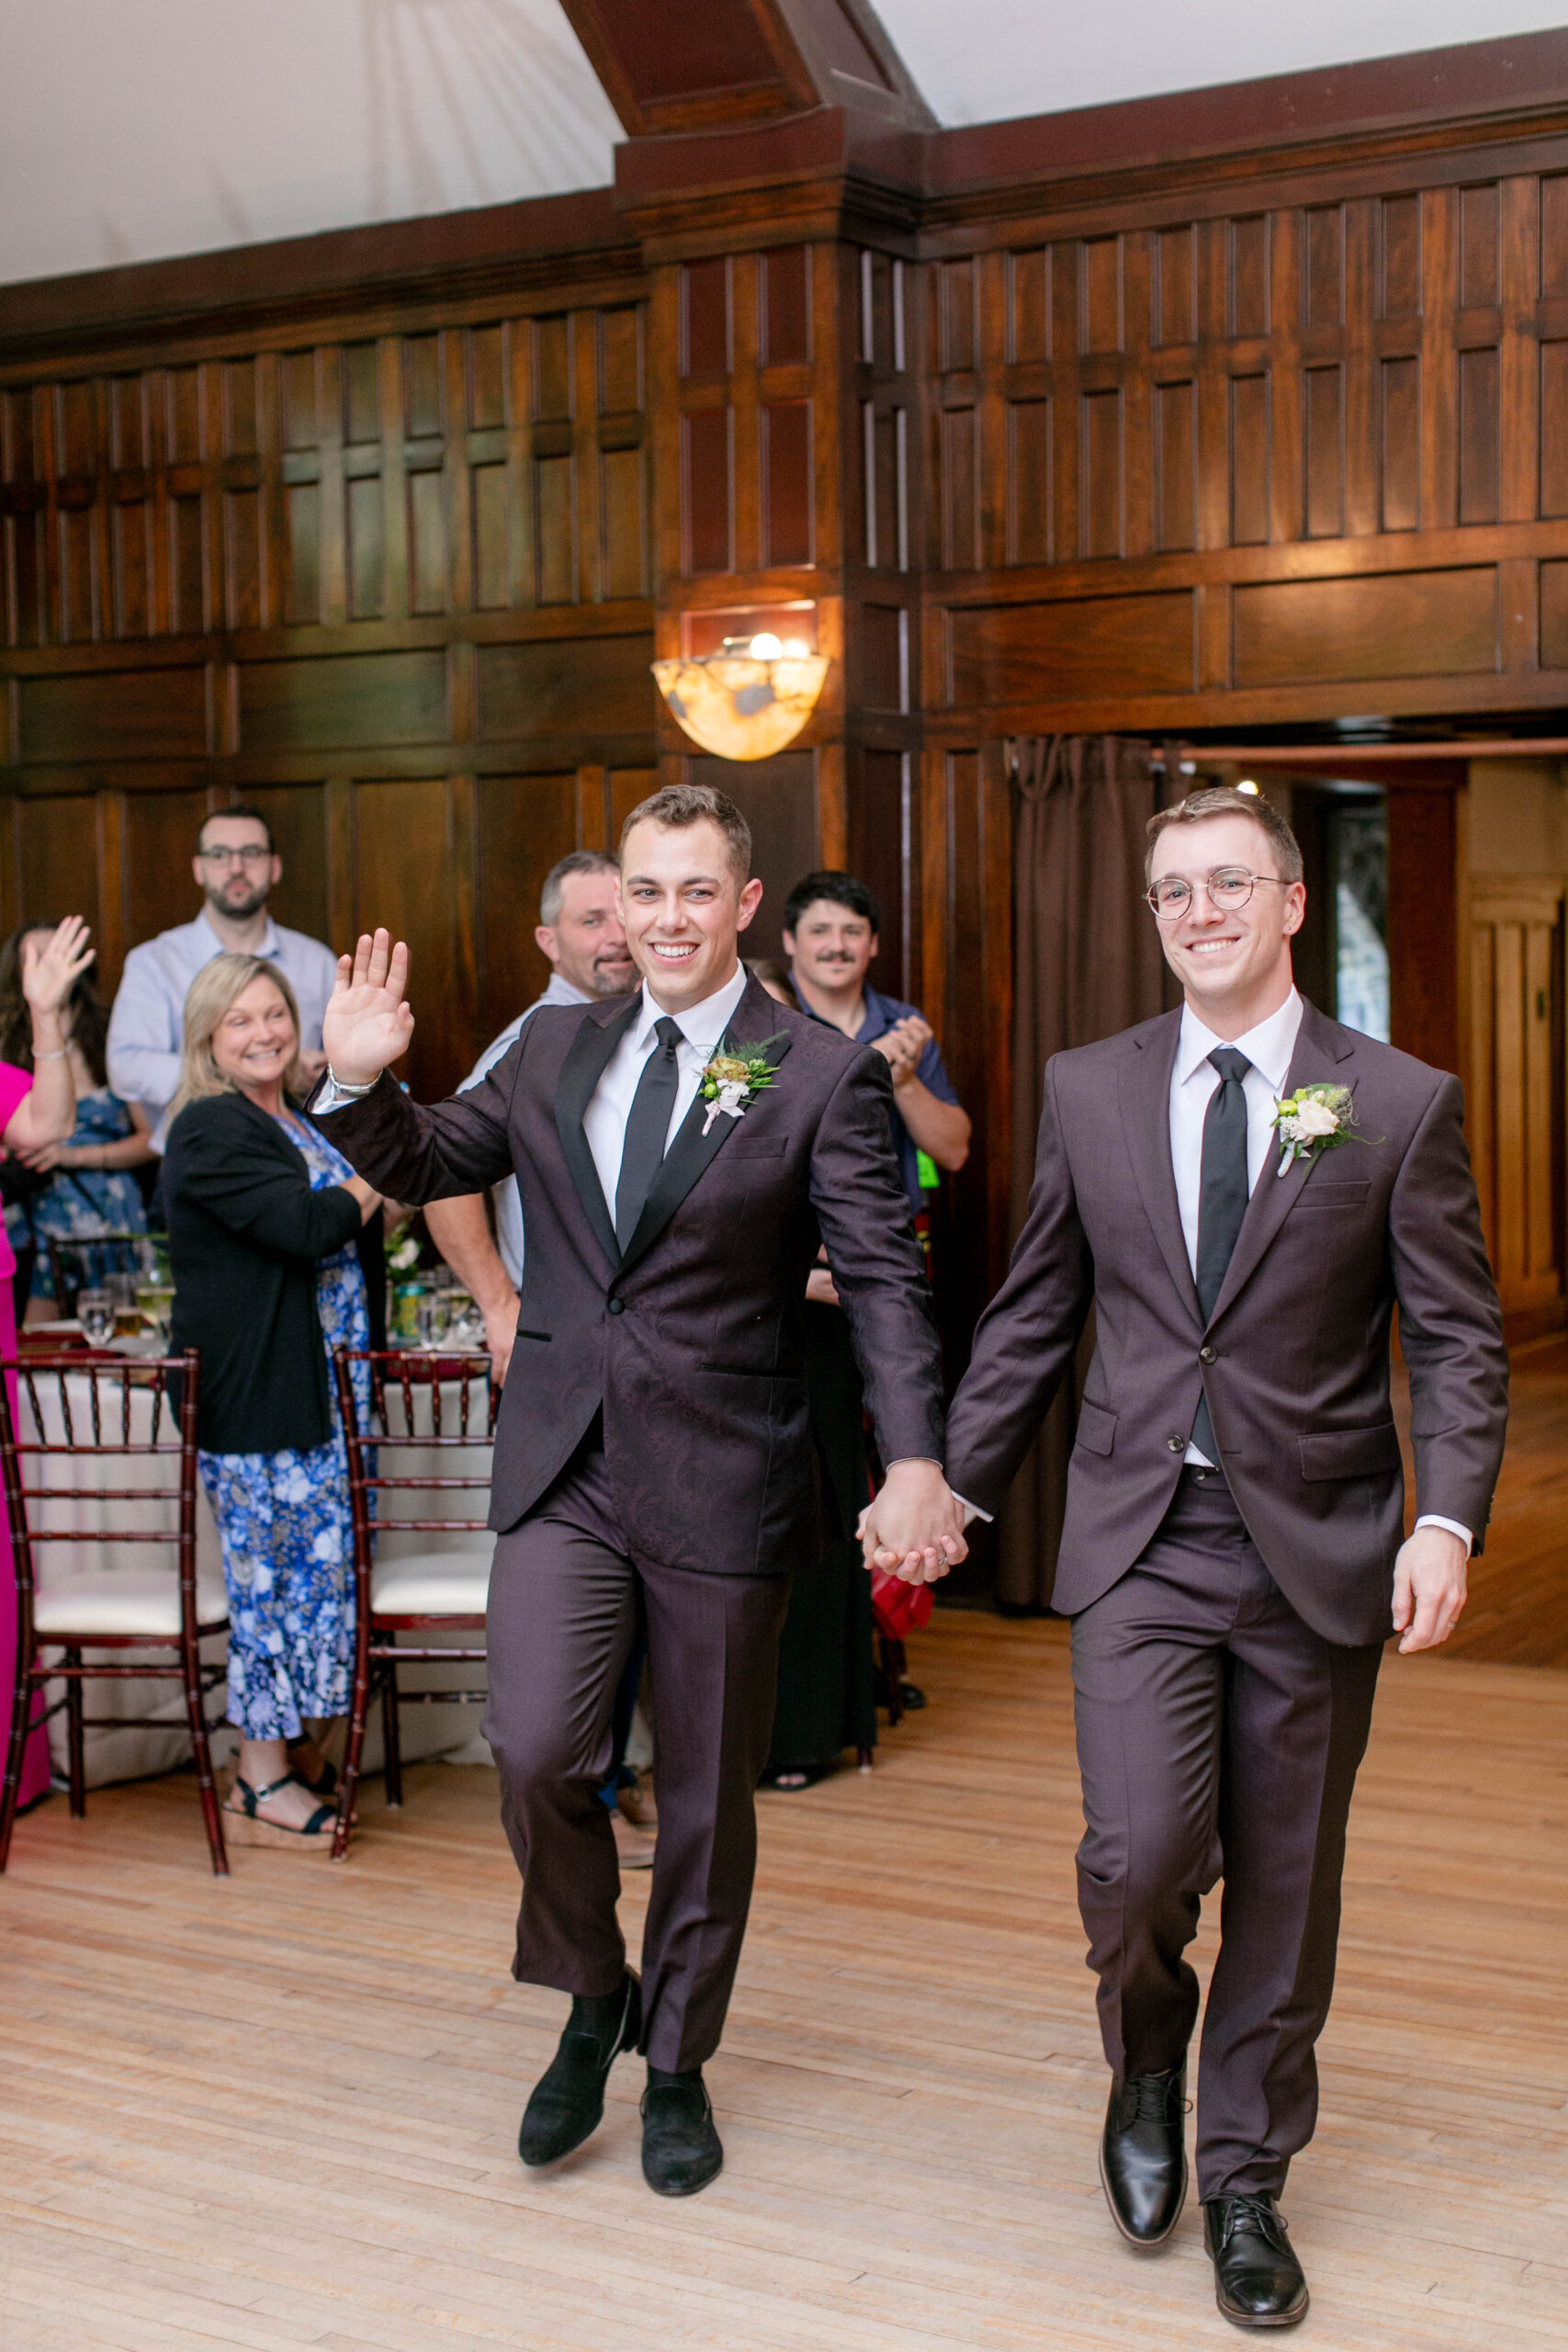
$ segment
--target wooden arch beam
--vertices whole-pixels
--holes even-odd
[[[796,114],[826,104],[867,112],[903,127],[931,128],[934,119],[867,0],[705,0],[699,7],[688,0],[561,0],[561,4],[624,127],[631,137],[688,131]]]

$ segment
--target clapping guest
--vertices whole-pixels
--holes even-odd
[[[141,1190],[130,1170],[152,1158],[148,1118],[140,1105],[123,1102],[107,1086],[105,1057],[108,1016],[84,966],[59,1013],[74,1100],[74,1126],[63,1142],[45,1142],[15,1155],[16,1179],[6,1186],[5,1222],[17,1264],[17,1313],[24,1312],[28,1298],[52,1299],[47,1237],[86,1237],[106,1232],[145,1232],[146,1217]],[[20,926],[0,946],[0,1059],[26,1071],[32,1068],[32,1012],[23,989],[24,956],[41,954],[56,932],[54,924],[32,923]]]
[[[381,1202],[295,1106],[301,1088],[299,1015],[288,982],[270,961],[224,954],[202,967],[186,998],[181,1081],[171,1108],[164,1181],[174,1280],[173,1346],[201,1351],[197,1463],[220,1535],[230,1604],[228,1713],[242,1734],[237,1776],[225,1809],[231,1840],[327,1853],[336,1808],[318,1801],[333,1778],[304,1736],[306,1724],[344,1713],[353,1645],[352,1542],[346,1451],[329,1361],[333,1347],[368,1345],[367,1287],[356,1240]]]
[[[0,1139],[7,1166],[69,1136],[76,1114],[68,1036],[62,1011],[94,956],[83,919],[70,916],[51,934],[28,933],[17,957],[20,992],[28,1012],[25,1030],[18,1024],[6,1036],[7,1052],[27,1048],[27,1064],[0,1058]],[[8,1528],[0,1513],[0,1690],[8,1694],[13,1689],[16,1638],[16,1586]],[[0,1227],[0,1357],[16,1355],[16,1329],[12,1279],[15,1264],[10,1239]],[[18,1802],[26,1806],[46,1792],[49,1779],[47,1744],[40,1725],[25,1749]],[[6,1698],[5,1729],[8,1736],[10,1701]]]

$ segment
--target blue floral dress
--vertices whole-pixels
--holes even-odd
[[[51,1300],[54,1295],[47,1237],[86,1238],[106,1233],[146,1233],[147,1222],[140,1187],[130,1170],[59,1170],[48,1189],[4,1211],[7,1236],[18,1255],[28,1247],[38,1247],[29,1295]],[[69,1140],[70,1147],[96,1147],[123,1140],[133,1132],[133,1122],[126,1104],[106,1086],[77,1099],[77,1123]],[[85,1275],[102,1271],[88,1261]]]
[[[320,1447],[263,1453],[198,1453],[198,1466],[220,1535],[229,1600],[228,1720],[251,1739],[299,1738],[305,1720],[333,1717],[346,1712],[353,1646],[352,1535],[346,1453],[335,1387],[329,1371],[332,1436]],[[367,1286],[353,1242],[318,1263],[317,1303],[325,1346],[368,1347]],[[354,1170],[321,1134],[290,1114],[280,1122],[307,1161],[312,1191],[344,1183]],[[368,1367],[355,1370],[356,1401],[362,1417],[369,1411]]]

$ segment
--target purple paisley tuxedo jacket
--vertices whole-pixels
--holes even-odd
[[[886,1057],[779,1005],[751,980],[728,1035],[744,1044],[769,1038],[778,1077],[737,1119],[721,1114],[702,1132],[708,1107],[700,1096],[671,1141],[639,1224],[622,1255],[581,1122],[599,1079],[636,1010],[636,999],[536,1011],[512,1049],[479,1085],[430,1109],[415,1105],[391,1080],[321,1118],[322,1131],[378,1190],[412,1204],[479,1192],[516,1172],[527,1245],[517,1334],[498,1420],[490,1526],[513,1528],[552,1486],[598,1415],[621,1524],[632,1551],[666,1566],[741,1577],[784,1573],[815,1539],[818,1478],[807,1403],[802,1310],[807,1276],[823,1239],[847,1314],[883,1458],[942,1455],[941,1348],[891,1136],[891,1079]]]
[[[1097,1341],[1073,1446],[1054,1607],[1070,1615],[1096,1601],[1136,1562],[1171,1505],[1201,1390],[1207,1396],[1226,1479],[1269,1571],[1302,1618],[1331,1642],[1365,1645],[1390,1634],[1393,1570],[1404,1527],[1404,1476],[1390,1392],[1390,1329],[1394,1304],[1410,1381],[1418,1508],[1483,1532],[1500,1464],[1506,1416],[1507,1361],[1463,1133],[1460,1082],[1304,1005],[1288,1088],[1325,1079],[1353,1089],[1359,1137],[1278,1174],[1272,1153],[1256,1184],[1213,1315],[1204,1327],[1182,1232],[1169,1142],[1169,1091],[1181,1020],[1178,1011],[1048,1063],[1031,1205],[1004,1283],[984,1317],[949,1417],[947,1474],[955,1492],[995,1511],[1043,1421],[1093,1305]]]

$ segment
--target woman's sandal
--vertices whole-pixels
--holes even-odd
[[[287,1784],[305,1785],[294,1773],[288,1773],[260,1789],[254,1788],[235,1773],[230,1796],[223,1807],[226,1840],[231,1844],[280,1848],[302,1853],[331,1853],[337,1807],[328,1804],[319,1805],[301,1827],[297,1828],[261,1818],[257,1807]],[[232,1800],[237,1794],[241,1801],[237,1805]]]
[[[324,1800],[337,1797],[340,1788],[339,1775],[336,1766],[329,1759],[324,1759],[318,1778],[311,1780],[296,1766],[290,1766],[290,1776],[299,1780],[309,1792]]]

